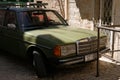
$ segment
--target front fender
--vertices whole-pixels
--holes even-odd
[[[26,50],[26,53],[30,55],[33,50],[36,49],[42,52],[43,55],[47,58],[53,57],[54,55],[53,54],[53,50],[54,49],[43,46],[35,45],[31,44],[33,45],[29,45]]]

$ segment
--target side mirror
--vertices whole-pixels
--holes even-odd
[[[16,27],[16,25],[14,24],[7,24],[8,28],[13,29],[13,31]]]

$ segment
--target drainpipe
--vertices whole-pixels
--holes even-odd
[[[68,20],[68,7],[69,3],[68,5],[68,0],[65,0],[65,4],[64,2],[65,6],[64,8],[65,10],[65,20]]]
[[[96,26],[95,17],[95,13],[96,9],[95,11],[96,4],[95,6],[96,0],[93,0],[93,20],[92,18],[93,22],[93,25],[92,30],[94,30]]]
[[[99,1],[100,5],[99,9],[100,7],[99,11],[100,9],[99,20],[99,26],[103,25],[102,24],[102,19],[103,7],[102,2],[103,4],[103,0],[98,0],[100,1],[100,3]]]
[[[99,10],[100,10],[99,14],[100,12],[99,17],[99,26],[101,26],[102,22],[101,18],[102,20],[102,0],[99,0]]]

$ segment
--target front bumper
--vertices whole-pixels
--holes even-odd
[[[64,59],[60,59],[59,62],[61,65],[69,65],[78,63],[82,63],[83,62],[84,63],[96,60],[97,58],[97,52],[95,53],[91,53],[84,55],[79,55],[72,57]],[[108,51],[110,49],[107,48],[99,52],[99,58],[101,55],[102,54]]]

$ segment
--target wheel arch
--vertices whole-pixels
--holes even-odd
[[[27,54],[26,55],[31,62],[33,60],[33,56],[32,51],[35,50],[37,50],[46,60],[46,55],[44,53],[41,48],[35,45],[32,45],[28,47],[26,52]]]

